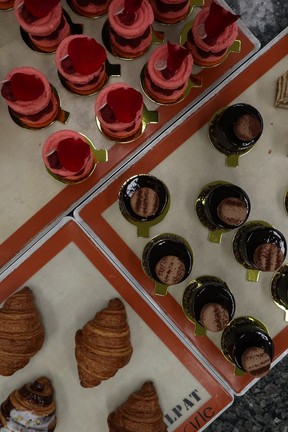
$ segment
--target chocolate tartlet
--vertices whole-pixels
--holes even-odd
[[[239,227],[245,223],[249,216],[251,206],[249,198],[245,191],[236,185],[227,182],[217,181],[205,185],[202,189],[196,200],[196,212],[202,224],[208,228],[210,232],[209,237],[209,241],[220,242],[222,233]],[[218,230],[218,234],[214,232]]]
[[[268,272],[276,271],[283,263],[285,259],[287,251],[287,246],[286,241],[282,233],[266,223],[261,221],[252,221],[239,228],[233,241],[233,250],[236,260],[247,269]]]
[[[167,234],[158,235],[148,242],[144,249],[142,256],[142,265],[144,270],[148,277],[155,281],[155,294],[160,295],[166,295],[168,286],[178,284],[188,277],[192,269],[193,261],[193,254],[190,246],[184,239],[177,235],[169,233]]]
[[[157,224],[163,219],[169,210],[170,202],[170,197],[168,189],[162,181],[152,175],[144,174],[138,174],[127,180],[122,186],[119,192],[118,201],[120,210],[124,217],[131,223],[137,226],[137,233],[139,237],[149,237],[149,230],[150,226]]]
[[[257,378],[263,377],[269,372],[271,363],[274,355],[274,345],[273,341],[269,335],[266,327],[258,320],[252,317],[240,317],[230,322],[230,323],[223,332],[221,340],[221,344],[224,356],[238,368],[238,374],[245,372]]]
[[[285,311],[285,321],[288,321],[288,265],[282,265],[274,275],[271,284],[271,291],[272,297],[277,306],[278,306]]]
[[[244,154],[254,146],[261,136],[263,131],[263,120],[261,115],[258,110],[249,104],[242,103],[238,103],[227,107],[217,112],[211,119],[209,127],[209,136],[213,146],[219,151],[227,156]]]
[[[209,276],[202,276],[190,282],[184,292],[182,303],[183,310],[187,318],[195,323],[195,335],[204,335],[207,330],[214,332],[221,332],[233,318],[235,311],[235,302],[234,297],[226,283],[217,277]]]

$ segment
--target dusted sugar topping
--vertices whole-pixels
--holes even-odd
[[[208,330],[213,332],[217,332],[221,331],[226,327],[229,322],[229,312],[221,305],[217,303],[208,303],[201,309],[200,316],[200,320],[202,325]]]
[[[184,277],[186,272],[186,268],[184,263],[179,257],[172,255],[167,255],[160,259],[156,264],[155,269],[155,273],[158,279],[163,283],[169,285],[180,283]]]
[[[266,271],[274,271],[278,269],[282,264],[285,258],[281,249],[279,246],[273,243],[263,243],[256,248],[253,256],[253,260],[255,265],[259,270]]]
[[[151,26],[154,20],[154,14],[151,5],[148,0],[112,0],[108,10],[108,16],[109,24],[118,35],[128,39],[133,39],[143,34],[147,28]]]
[[[154,215],[157,211],[159,207],[159,196],[156,191],[149,187],[141,187],[135,191],[131,197],[130,202],[131,207],[135,214],[141,217],[148,217]]]
[[[54,31],[60,24],[62,13],[62,9],[60,0],[47,0],[43,1],[35,0],[15,0],[14,11],[15,16],[20,26],[27,32],[33,35],[42,36],[48,35]]]
[[[74,177],[86,175],[91,170],[91,166],[94,162],[90,146],[85,137],[77,132],[69,130],[65,130],[56,132],[48,137],[43,146],[42,153],[43,159],[45,164],[51,172],[63,177]]]
[[[69,80],[73,79],[73,81],[84,83],[91,81],[99,72],[99,71],[104,65],[107,57],[105,48],[93,38],[82,35],[71,35],[64,39],[57,48],[55,59],[57,67],[61,74],[63,76]]]
[[[244,201],[238,198],[232,197],[228,197],[221,201],[217,208],[217,215],[225,224],[233,226],[238,226],[242,224],[246,221],[248,214],[249,209]]]
[[[192,28],[193,37],[197,46],[205,51],[209,51],[217,53],[231,46],[238,34],[238,26],[236,22],[240,15],[235,15],[223,8],[215,2],[211,2],[211,7],[204,7],[195,17]],[[215,13],[214,9],[217,9],[215,19]]]
[[[52,96],[52,90],[49,82],[45,75],[35,68],[31,67],[19,67],[11,70],[2,82],[1,94],[12,109],[18,113],[26,115],[36,114],[47,106]]]
[[[168,42],[167,44],[161,46],[154,51],[150,57],[147,64],[147,71],[151,79],[156,85],[165,89],[175,89],[187,82],[192,72],[193,60],[192,56],[187,49],[179,45]]]
[[[260,347],[248,347],[244,352],[241,357],[241,361],[243,369],[252,376],[260,378],[266,375],[270,369],[271,359],[268,353],[264,351],[264,349]]]

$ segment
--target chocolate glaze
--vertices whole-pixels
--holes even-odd
[[[237,103],[226,108],[219,114],[217,114],[213,123],[213,131],[210,135],[211,140],[217,142],[218,147],[220,145],[227,154],[234,154],[251,148],[259,139],[263,130],[263,122],[261,114],[253,106],[243,103]],[[242,140],[235,134],[235,125],[239,120],[239,118],[246,115],[254,117],[254,121],[258,120],[259,126],[259,132],[250,139]]]
[[[233,320],[230,324],[229,329],[223,332],[221,344],[228,353],[230,358],[237,367],[242,370],[245,371],[242,365],[241,358],[245,350],[251,347],[260,347],[267,353],[272,361],[274,354],[274,345],[273,341],[266,331],[257,322],[245,317],[235,319],[235,326]]]
[[[259,268],[255,262],[255,258],[257,255],[256,250],[263,245],[267,244],[271,244],[275,245],[275,251],[278,255],[273,257],[273,264],[268,256],[268,260],[265,264],[267,271],[273,271],[280,267],[286,257],[287,249],[286,241],[282,233],[274,228],[255,223],[244,225],[238,232],[238,237],[237,241],[239,250],[235,251],[237,259],[243,262],[246,266],[264,271],[265,271],[265,268]],[[275,265],[275,269],[271,267]]]

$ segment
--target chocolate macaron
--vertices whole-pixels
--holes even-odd
[[[158,279],[163,283],[169,285],[177,284],[182,281],[185,275],[186,269],[184,262],[178,257],[174,255],[166,255],[161,258],[155,265],[155,273]]]
[[[242,366],[245,371],[251,375],[259,378],[265,376],[269,372],[271,363],[271,359],[269,355],[263,348],[255,346],[256,347],[250,347],[245,350],[241,356],[241,360]]]
[[[150,187],[143,186],[136,190],[132,195],[130,199],[130,204],[132,209],[135,214],[143,218],[147,218],[156,214],[159,208],[160,200],[158,193]]]

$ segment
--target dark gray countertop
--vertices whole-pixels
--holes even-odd
[[[240,397],[236,396],[233,405],[229,408],[217,419],[209,426],[204,430],[207,432],[288,432],[288,354],[270,371],[268,375],[257,382],[250,390]],[[240,14],[243,22],[260,42],[262,47],[268,43],[288,26],[288,0],[225,0],[234,12]]]

